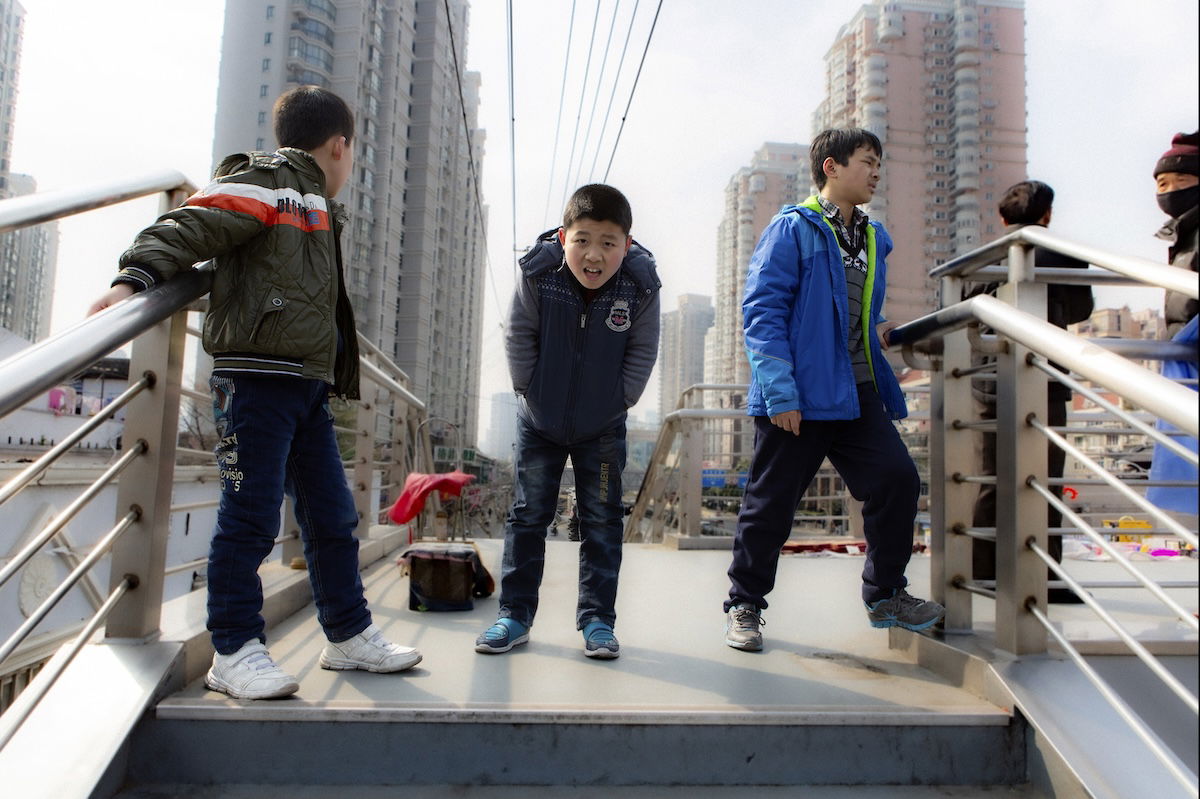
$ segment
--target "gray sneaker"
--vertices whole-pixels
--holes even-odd
[[[758,612],[758,608],[750,603],[737,603],[728,610],[725,637],[725,643],[732,648],[748,651],[760,651],[763,647],[763,642],[760,626],[765,625],[765,621]]]
[[[945,608],[937,602],[913,597],[901,588],[891,598],[880,600],[866,605],[871,625],[877,628],[886,628],[896,626],[915,631],[922,631],[936,624],[945,615]]]

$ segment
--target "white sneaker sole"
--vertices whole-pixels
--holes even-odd
[[[595,649],[585,649],[584,653],[586,657],[597,659],[615,659],[619,657],[619,650],[614,650],[603,647]]]
[[[350,659],[331,656],[323,652],[320,658],[320,666],[325,669],[338,671],[347,670],[361,670],[373,673],[393,673],[410,669],[422,661],[423,657],[419,652],[415,652],[397,664],[386,666],[379,664],[372,664]]]
[[[279,698],[290,696],[298,691],[300,685],[294,680],[284,684],[272,690],[254,691],[247,691],[239,689],[217,677],[210,670],[206,675],[204,680],[206,687],[213,691],[223,693],[237,699],[253,700]]]
[[[728,638],[724,641],[729,647],[743,651],[761,651],[763,646],[761,641],[736,641]]]

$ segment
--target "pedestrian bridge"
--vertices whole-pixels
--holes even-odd
[[[738,411],[701,398],[738,393],[738,386],[693,386],[667,420],[630,515],[618,610],[623,657],[603,664],[584,658],[573,620],[577,543],[551,538],[540,615],[529,645],[501,657],[474,654],[472,640],[495,616],[495,596],[459,613],[415,613],[395,555],[416,536],[470,536],[497,576],[501,545],[494,507],[504,505],[504,488],[444,507],[450,523],[380,524],[409,471],[432,471],[430,428],[438,425],[387,356],[364,341],[364,401],[339,415],[360,519],[361,565],[375,619],[391,639],[420,647],[426,658],[415,670],[395,675],[325,672],[315,665],[322,639],[312,608],[293,519],[283,508],[277,552],[262,569],[272,654],[302,682],[298,696],[283,701],[239,702],[204,690],[201,680],[213,653],[204,627],[203,550],[217,491],[205,450],[180,444],[180,417],[208,398],[183,386],[185,343],[210,282],[207,267],[115,307],[0,362],[0,419],[10,417],[126,342],[133,341],[128,388],[79,429],[30,458],[0,462],[0,606],[11,629],[1,628],[0,769],[6,796],[86,797],[394,795],[403,785],[424,796],[724,796],[754,785],[755,795],[832,797],[1019,796],[1197,796],[1197,574],[1195,518],[1165,512],[1145,498],[1148,487],[1196,489],[1195,481],[1154,481],[1120,465],[1131,441],[1154,442],[1194,465],[1197,456],[1181,442],[1198,434],[1197,393],[1158,374],[1158,361],[1196,361],[1195,348],[1170,343],[1081,338],[1044,322],[1047,282],[1152,285],[1197,295],[1196,276],[1025,228],[935,269],[947,299],[971,281],[1002,282],[998,296],[952,303],[897,330],[908,363],[927,372],[907,434],[927,442],[928,543],[908,569],[915,592],[933,596],[949,608],[944,627],[927,634],[871,629],[858,599],[859,558],[826,552],[783,557],[759,655],[723,645],[724,542],[704,525],[703,465],[739,451]],[[158,191],[169,208],[191,189],[180,175],[162,173],[113,184],[0,202],[0,232]],[[1058,429],[1044,425],[1046,380],[1061,380],[1089,403]],[[996,421],[978,421],[970,405],[970,381],[983,375],[998,380]],[[994,529],[970,526],[973,495],[986,482],[996,486],[1001,506]],[[973,580],[969,548],[974,537],[996,540],[997,580]],[[125,414],[120,445],[99,458],[80,445],[114,414]],[[975,474],[971,442],[985,428],[998,432],[997,474]],[[1034,244],[1091,262],[1089,271],[1032,268]],[[1047,605],[1047,570],[1086,599],[1078,605]],[[1049,532],[1065,534],[1086,558],[1055,563],[1045,547]],[[1047,441],[1069,452],[1072,473],[1047,477]],[[1068,482],[1099,497],[1086,507],[1060,498],[1054,489]],[[1138,540],[1104,522],[1122,516],[1139,519]],[[1137,542],[1185,550],[1181,556],[1145,555]],[[1061,507],[1064,527],[1046,530],[1046,504]],[[994,364],[972,367],[971,351],[993,354]]]

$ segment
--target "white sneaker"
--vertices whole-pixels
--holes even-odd
[[[360,633],[345,641],[327,643],[320,657],[321,668],[333,670],[363,670],[379,673],[399,672],[410,668],[422,661],[422,656],[415,648],[399,646],[386,640],[377,626],[373,623]]]
[[[205,678],[205,684],[209,689],[227,694],[237,699],[263,699],[285,697],[295,693],[299,687],[297,679],[283,671],[273,660],[264,645],[256,639],[252,639],[233,655],[214,653],[213,664]]]

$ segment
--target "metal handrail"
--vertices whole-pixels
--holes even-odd
[[[1055,640],[1110,705],[1153,752],[1158,759],[1179,782],[1194,793],[1197,786],[1193,775],[1185,769],[1181,768],[1177,761],[1164,747],[1159,739],[1146,726],[1138,716],[1107,682],[1103,679],[1070,642],[1054,625],[1032,598],[1026,601],[1026,608]]]
[[[1137,281],[1140,285],[1149,285],[1180,293],[1194,299],[1200,299],[1200,288],[1192,272],[1138,257],[1117,255],[1049,233],[1043,226],[1032,225],[1023,227],[930,270],[929,277],[936,279],[948,276],[966,276],[985,266],[990,266],[1007,257],[1011,246],[1015,244],[1025,244],[1039,246],[1086,262]]]
[[[1098,393],[1054,367],[1042,357],[1035,356],[1030,359],[1030,364],[1101,407],[1111,412],[1134,429],[1166,447],[1179,456],[1194,465],[1200,465],[1200,456],[1164,433],[1142,422],[1127,412],[1107,400]]]
[[[1060,564],[1041,547],[1037,545],[1035,539],[1028,543],[1029,548],[1065,583],[1066,587],[1073,591],[1134,653],[1195,714],[1200,715],[1200,701],[1177,678],[1168,671],[1154,655],[1139,642],[1078,582],[1071,577]]]
[[[1096,384],[1117,388],[1135,404],[1194,436],[1200,435],[1197,393],[1131,363],[1125,359],[1083,340],[1052,324],[1008,305],[989,295],[977,295],[891,330],[891,341],[906,344],[955,331],[975,321],[981,322],[1006,337],[1066,367]]]
[[[1184,528],[1179,522],[1127,486],[1124,482],[1112,475],[1079,449],[1035,418],[1027,420],[1029,425],[1038,431],[1057,446],[1076,459],[1082,465],[1149,515],[1157,522],[1162,524],[1174,534],[1194,546],[1200,546],[1197,536]]]
[[[104,487],[148,449],[145,441],[139,441],[111,466],[66,508],[54,518],[41,533],[32,540],[0,570],[0,587],[4,584],[69,522]]]
[[[1111,558],[1152,594],[1171,610],[1173,614],[1194,630],[1200,630],[1200,624],[1193,614],[1185,609],[1167,595],[1160,586],[1140,572],[1124,555],[1065,503],[1045,487],[1035,480],[1030,480],[1027,485],[1039,494],[1053,507],[1062,513],[1064,517],[1076,525],[1081,532],[1094,542]]]
[[[182,172],[175,170],[162,170],[122,179],[89,184],[82,187],[47,191],[0,201],[0,234],[19,228],[35,225],[83,212],[121,203],[139,197],[176,190],[192,192],[196,189]]]
[[[57,445],[45,453],[0,488],[0,505],[5,503],[43,473],[73,447],[77,443],[113,416],[116,412],[151,384],[149,377],[144,377],[131,385],[108,405],[103,414],[98,414],[75,430]]]
[[[60,652],[60,659],[51,661],[51,665],[38,673],[38,678],[22,693],[23,703],[8,709],[3,717],[6,726],[0,728],[0,749],[6,746],[38,704],[47,694],[67,667],[90,640],[127,592],[137,587],[138,579],[133,575],[125,575],[74,640]]]
[[[198,267],[116,304],[78,323],[67,330],[33,345],[0,362],[0,385],[6,389],[0,397],[0,417],[6,416],[64,380],[73,376],[157,323],[168,318],[208,291],[212,282],[211,262],[206,262]]]
[[[101,558],[108,553],[114,543],[140,516],[140,511],[135,509],[128,512],[102,539],[98,541],[89,553],[72,571],[26,619],[10,637],[0,647],[0,664],[2,664],[70,590]]]

